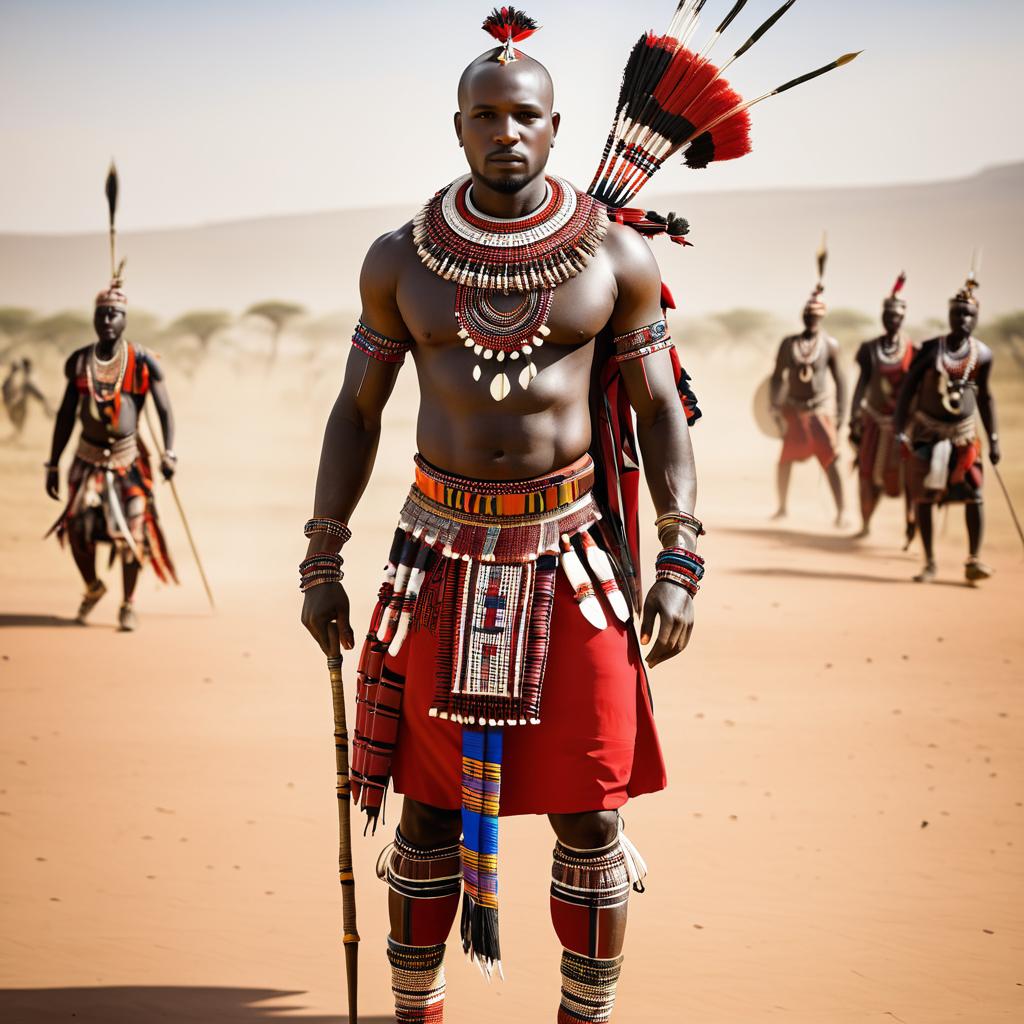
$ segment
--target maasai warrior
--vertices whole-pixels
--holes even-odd
[[[63,543],[66,537],[86,588],[76,619],[82,623],[107,591],[95,568],[97,543],[106,542],[112,545],[111,559],[120,554],[124,595],[119,612],[119,629],[131,632],[136,626],[133,598],[141,566],[148,560],[161,581],[177,580],[157,515],[149,454],[138,430],[146,397],[151,394],[160,420],[165,451],[159,468],[166,479],[172,478],[178,462],[173,450],[174,421],[162,368],[149,352],[124,338],[128,300],[123,288],[123,264],[114,268],[111,284],[96,296],[93,322],[98,340],[74,352],[65,363],[66,389],[56,416],[50,458],[46,465],[46,493],[59,501],[59,460],[73,433],[76,417],[82,429],[68,477],[68,495],[64,511],[51,529]],[[116,196],[116,178],[112,169],[107,192]]]
[[[785,338],[780,345],[771,381],[771,400],[773,408],[784,422],[784,439],[777,470],[778,508],[774,518],[786,517],[792,463],[816,457],[825,472],[835,502],[837,527],[843,523],[844,502],[842,481],[839,472],[836,425],[844,419],[846,381],[839,365],[839,347],[837,341],[823,332],[822,323],[827,310],[822,295],[824,288],[823,277],[827,255],[824,244],[818,254],[819,280],[803,311],[804,332]],[[830,399],[828,383],[829,374],[835,383],[835,414],[827,409]]]
[[[900,388],[916,351],[912,343],[902,330],[907,305],[901,294],[907,276],[901,272],[883,305],[882,320],[885,334],[861,344],[856,355],[856,362],[860,372],[851,403],[850,440],[856,450],[862,528],[858,536],[868,537],[872,516],[882,495],[893,497],[904,495],[906,504],[906,546],[912,541],[915,529],[912,503],[904,485],[901,447],[894,431],[892,418]]]
[[[972,271],[965,284],[949,302],[949,333],[925,342],[910,367],[898,397],[893,426],[907,450],[907,481],[925,553],[925,565],[914,580],[928,583],[936,577],[933,537],[933,505],[962,502],[965,506],[969,553],[965,568],[965,578],[972,583],[989,577],[992,570],[979,560],[983,529],[983,471],[980,441],[975,424],[975,414],[979,413],[989,441],[989,456],[994,466],[1000,459],[995,402],[989,387],[993,360],[992,350],[972,335],[978,319],[977,281]]]
[[[14,438],[20,437],[23,432],[27,416],[29,401],[34,399],[41,405],[45,414],[50,416],[51,410],[47,400],[33,378],[33,368],[31,360],[27,357],[18,362],[12,363],[9,372],[2,385],[2,396],[5,408],[14,429]]]
[[[559,128],[550,76],[542,65],[514,49],[537,25],[516,8],[496,9],[483,26],[503,44],[473,60],[460,77],[455,129],[471,172],[440,190],[409,223],[373,243],[361,274],[362,315],[323,445],[307,558],[300,566],[304,624],[330,657],[355,646],[339,551],[352,534],[346,524],[372,473],[384,408],[407,353],[414,357],[421,395],[413,485],[402,511],[358,669],[352,769],[352,795],[375,822],[389,783],[405,796],[397,835],[378,866],[389,887],[389,943],[397,1021],[443,1020],[445,942],[462,902],[461,943],[487,976],[501,968],[498,926],[498,816],[546,813],[555,833],[550,915],[563,948],[560,1022],[609,1021],[621,965],[628,896],[647,870],[623,832],[618,810],[630,797],[663,789],[665,777],[640,645],[655,641],[645,657],[649,668],[679,654],[690,638],[703,561],[694,551],[703,527],[693,514],[697,486],[687,423],[698,415],[662,314],[671,301],[644,236],[665,233],[682,244],[686,221],[625,206],[666,158],[684,147],[695,168],[749,151],[747,107],[707,60],[684,47],[704,0],[680,4],[667,36],[643,35],[633,50],[604,157],[588,194],[544,171]],[[636,516],[641,452],[662,546],[646,598],[640,590]]]

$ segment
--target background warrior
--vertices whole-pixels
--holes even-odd
[[[886,333],[877,338],[862,343],[855,357],[860,373],[851,403],[850,440],[857,452],[858,479],[862,528],[858,536],[867,537],[870,531],[870,521],[882,494],[892,497],[905,496],[906,510],[906,543],[908,547],[915,533],[913,507],[904,485],[902,452],[893,427],[893,414],[901,386],[915,353],[915,347],[902,330],[907,306],[901,294],[907,276],[901,272],[883,305],[882,322]]]
[[[66,389],[56,416],[50,457],[46,465],[46,493],[59,501],[59,460],[72,435],[76,418],[81,422],[81,434],[68,477],[68,496],[64,511],[51,529],[63,543],[65,536],[87,588],[76,618],[82,623],[107,591],[96,571],[96,545],[108,541],[122,562],[123,599],[119,612],[120,630],[131,631],[137,624],[132,602],[141,565],[148,559],[161,581],[177,580],[156,512],[149,454],[138,431],[146,396],[152,394],[161,424],[165,451],[159,468],[166,479],[173,477],[177,462],[173,449],[174,420],[160,364],[145,350],[123,338],[128,304],[122,281],[123,263],[116,267],[114,251],[114,215],[118,182],[113,167],[106,183],[111,213],[112,284],[96,296],[93,322],[98,340],[72,354],[65,364]]]
[[[989,458],[995,466],[1000,460],[995,403],[989,387],[993,358],[990,348],[971,335],[977,323],[979,309],[976,293],[978,284],[972,272],[963,288],[950,300],[948,334],[925,342],[912,364],[900,392],[893,425],[908,453],[908,485],[925,553],[925,565],[915,580],[928,583],[936,576],[932,507],[937,503],[964,503],[970,553],[965,565],[965,578],[972,583],[990,577],[991,569],[979,560],[983,531],[983,467],[974,414],[979,413],[989,439]]]
[[[838,465],[836,424],[843,421],[845,405],[845,380],[839,365],[839,349],[837,341],[826,334],[821,327],[827,308],[821,296],[824,289],[823,276],[827,256],[824,246],[818,255],[819,282],[803,310],[804,331],[799,334],[784,338],[779,348],[770,386],[772,407],[784,422],[784,439],[777,470],[778,508],[774,518],[783,518],[787,513],[788,494],[793,463],[816,457],[826,474],[836,507],[836,526],[842,525],[844,508],[843,489]],[[830,400],[829,373],[835,383],[835,415],[826,410]]]

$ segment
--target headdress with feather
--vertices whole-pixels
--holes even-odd
[[[826,304],[821,297],[824,291],[824,278],[828,260],[827,233],[823,232],[821,243],[816,254],[817,282],[805,306],[805,311],[815,312],[823,315],[826,311]]]
[[[905,272],[902,270],[894,283],[890,293],[885,299],[883,309],[903,311],[906,309],[906,300],[901,294],[906,282],[907,277]]]
[[[116,168],[112,160],[106,180],[105,189],[109,215],[109,238],[111,273],[110,284],[96,296],[95,307],[107,306],[125,310],[127,306],[127,297],[123,289],[125,260],[117,261],[116,242],[116,217],[119,187],[119,181]]]
[[[513,44],[527,38],[535,32],[539,27],[536,21],[517,8],[504,6],[493,10],[483,23],[482,28],[503,46],[498,55],[499,62],[503,64],[514,62],[518,56]]]
[[[979,303],[976,293],[980,285],[978,274],[980,262],[980,255],[976,249],[972,256],[971,268],[964,285],[950,300],[950,305],[961,304],[967,304],[977,307]]]

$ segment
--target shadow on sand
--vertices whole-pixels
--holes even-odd
[[[851,535],[819,533],[790,529],[775,525],[760,527],[724,527],[716,529],[716,533],[724,533],[755,540],[772,541],[785,546],[798,546],[821,551],[840,553],[856,551],[860,554],[871,554],[870,550],[864,548],[861,540]]]
[[[0,989],[0,1019],[6,1024],[104,1024],[258,1024],[287,1021],[305,1024],[346,1024],[348,1016],[291,1016],[303,1007],[295,998],[304,995],[301,991],[217,987],[161,986],[124,986],[27,989]],[[367,1017],[359,1015],[363,1024],[391,1024],[392,1017]],[[339,1002],[344,1002],[344,994],[339,992]],[[262,1005],[274,999],[274,1006]]]
[[[77,629],[86,628],[73,618],[41,614],[7,613],[0,613],[0,628],[27,627],[73,627]],[[90,628],[96,628],[90,624]]]
[[[915,586],[925,586],[916,582],[909,576],[885,576],[863,573],[816,570],[795,568],[758,567],[754,568],[731,570],[732,575],[766,577],[782,577],[794,579],[822,580],[831,581],[894,584],[911,584]],[[966,580],[952,580],[934,579],[927,586],[941,586],[962,589],[978,589]]]

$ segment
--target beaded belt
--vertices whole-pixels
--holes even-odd
[[[139,456],[136,434],[118,439],[106,446],[97,445],[80,436],[75,457],[95,467],[115,470],[129,468]]]
[[[590,492],[594,483],[594,465],[589,455],[585,455],[566,468],[537,478],[523,481],[485,481],[468,479],[441,471],[416,455],[415,486],[421,494],[436,504],[455,511],[488,517],[526,517],[556,511],[573,503]]]
[[[932,438],[951,441],[957,445],[967,445],[976,439],[977,434],[974,417],[967,417],[963,419],[954,421],[942,421],[931,416],[920,410],[916,410],[914,418],[915,422],[913,431],[914,439],[927,443]]]

